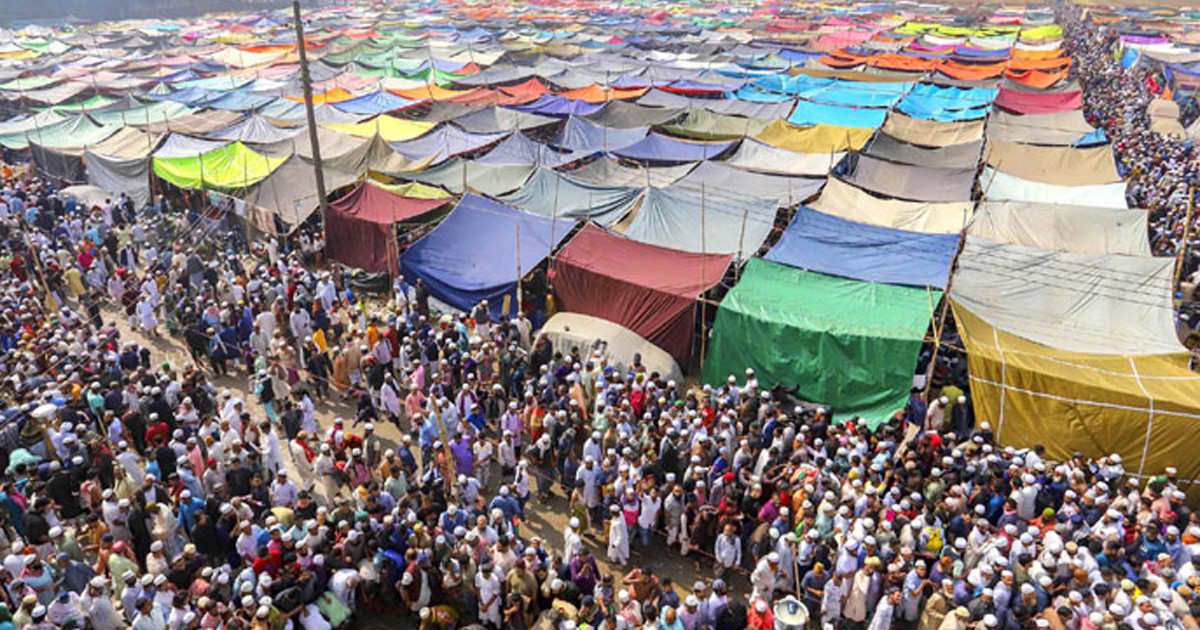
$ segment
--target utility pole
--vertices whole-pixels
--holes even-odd
[[[293,0],[292,2],[300,65],[302,83],[313,161],[313,168],[316,182],[322,229],[324,228],[328,209],[327,195],[323,173],[322,161],[319,144],[319,137],[313,104],[312,88],[308,65],[304,32],[299,0]]]

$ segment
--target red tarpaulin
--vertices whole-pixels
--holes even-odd
[[[672,355],[681,364],[686,365],[691,353],[696,298],[721,280],[733,257],[728,255],[690,253],[637,242],[607,232],[589,223],[556,255],[554,287],[563,311],[586,314],[619,324],[635,332]]]
[[[393,224],[416,218],[446,204],[451,199],[421,199],[404,197],[387,192],[369,184],[362,184],[346,195],[330,204],[325,226],[326,234],[325,250],[330,259],[371,272],[397,270],[399,253],[393,230]]]
[[[1082,108],[1082,91],[1056,92],[1031,92],[1007,89],[1001,88],[995,101],[995,105],[1020,114],[1031,114],[1054,113]]]

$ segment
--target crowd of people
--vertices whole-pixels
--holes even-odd
[[[1,183],[0,374],[5,380],[0,438],[0,629],[327,630],[381,618],[427,630],[467,627],[563,630],[775,630],[775,613],[794,599],[808,611],[808,627],[844,630],[1091,630],[1195,627],[1200,601],[1200,525],[1172,468],[1145,476],[1127,474],[1118,455],[1050,461],[1041,447],[1018,450],[998,446],[987,422],[974,423],[965,373],[949,369],[886,422],[873,427],[858,419],[835,423],[827,409],[797,402],[745,370],[718,387],[669,382],[631,357],[619,367],[587,348],[557,353],[524,315],[498,318],[486,303],[456,318],[432,313],[427,287],[398,277],[386,303],[359,296],[337,271],[320,271],[318,237],[292,248],[270,241],[253,257],[201,245],[202,220],[162,203],[140,210],[123,196],[91,209],[64,198],[52,183],[6,169]],[[1187,148],[1143,135],[1144,76],[1112,64],[1112,36],[1097,37],[1075,8],[1059,7],[1093,119],[1102,122],[1135,175],[1134,196],[1152,207],[1196,175]],[[190,358],[164,361],[160,335],[182,339]],[[555,536],[540,539],[529,530],[552,514],[567,514]],[[319,405],[343,416],[320,422]],[[378,435],[394,424],[398,441]],[[688,562],[652,562],[674,554]]]

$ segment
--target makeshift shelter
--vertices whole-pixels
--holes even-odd
[[[150,169],[150,155],[161,140],[161,134],[145,132],[129,126],[102,142],[86,149],[84,156],[87,170],[87,180],[90,184],[112,192],[125,192],[139,209],[149,203],[151,198],[149,173]]]
[[[620,325],[597,317],[573,312],[559,312],[546,321],[539,332],[548,338],[554,351],[569,357],[577,348],[582,356],[591,357],[597,355],[620,373],[627,372],[634,356],[639,354],[642,364],[649,373],[657,372],[663,379],[681,384],[684,378],[682,370],[670,354],[631,330]]]
[[[889,161],[862,154],[853,154],[843,163],[845,171],[841,177],[846,181],[860,188],[884,196],[915,201],[946,202],[967,201],[971,200],[975,182],[976,166],[946,167],[920,166]]]
[[[558,225],[550,218],[533,215],[474,194],[466,194],[443,221],[401,255],[401,270],[409,280],[422,279],[434,297],[453,308],[466,311],[486,299],[492,312],[498,315],[504,307],[505,296],[515,296],[518,282],[546,258],[570,232],[569,226]],[[515,315],[517,304],[512,300],[507,312]]]
[[[686,365],[691,355],[697,298],[721,281],[733,257],[727,254],[695,254],[638,242],[610,233],[591,225],[586,225],[554,258],[555,290],[563,310],[591,315],[626,327],[669,353],[682,364]]]
[[[754,136],[762,132],[771,124],[770,120],[718,114],[704,109],[692,109],[678,122],[662,126],[662,131],[678,136],[704,140],[733,140]]]
[[[1174,258],[1056,252],[968,237],[959,258],[951,294],[954,301],[998,328],[1033,342],[1064,350],[1089,354],[1168,354],[1183,351],[1176,333],[1172,296]]]
[[[777,202],[772,200],[738,199],[699,196],[675,190],[650,188],[646,191],[640,207],[631,220],[615,225],[615,229],[632,239],[662,247],[702,253],[734,254],[739,259],[749,258],[760,248],[773,226],[777,210]]]
[[[755,140],[771,146],[801,153],[820,154],[827,155],[861,148],[872,135],[874,129],[861,129],[844,126],[827,125],[816,125],[808,127],[798,127],[778,119],[760,133],[754,136]]]
[[[984,141],[978,140],[961,144],[954,144],[937,147],[926,147],[904,141],[882,132],[875,135],[871,142],[863,149],[862,154],[868,156],[896,163],[909,164],[918,166],[950,168],[957,167],[973,167],[978,164]]]
[[[836,178],[829,178],[818,199],[808,205],[823,213],[856,222],[916,232],[952,234],[959,233],[971,217],[973,206],[972,202],[957,202],[933,203],[880,198]]]
[[[767,260],[826,274],[878,283],[943,289],[948,279],[950,268],[958,247],[958,235],[911,232],[859,223],[801,208],[778,242],[765,256]]]
[[[591,221],[603,226],[609,226],[619,221],[635,208],[642,194],[642,188],[601,185],[575,179],[552,169],[537,168],[521,188],[498,198],[505,203],[526,212],[565,221],[564,226],[570,225],[575,221]]]
[[[453,158],[437,165],[420,171],[401,173],[394,173],[396,177],[440,187],[454,194],[462,194],[469,190],[493,197],[497,197],[520,188],[536,168],[532,165],[490,165],[460,158]]]
[[[325,219],[326,255],[332,260],[371,272],[397,271],[400,253],[395,231],[396,224],[405,225],[423,224],[437,220],[442,214],[434,211],[446,205],[447,198],[428,199],[403,197],[381,189],[368,182],[360,185],[343,197],[331,203]]]
[[[844,152],[806,153],[773,146],[754,139],[747,139],[742,141],[737,151],[724,161],[730,165],[745,170],[779,175],[802,176],[824,176],[845,156]]]
[[[1128,208],[1125,194],[1127,185],[1124,181],[1106,184],[1076,186],[1060,185],[1029,180],[985,166],[980,173],[979,184],[984,193],[984,199],[990,201],[1015,201],[1093,206],[1111,208]]]
[[[670,187],[674,190],[685,191],[694,196],[702,195],[720,198],[737,199],[749,198],[776,201],[781,207],[790,207],[805,201],[818,192],[824,184],[824,178],[800,177],[762,173],[744,170],[723,162],[705,161]]]
[[[671,185],[683,177],[694,168],[696,164],[688,163],[672,166],[658,166],[642,165],[638,167],[625,166],[617,160],[607,157],[601,157],[567,172],[573,178],[594,183],[614,186],[651,187],[663,188]]]
[[[266,157],[252,150],[240,142],[235,142],[192,157],[154,157],[153,162],[154,173],[160,178],[180,188],[225,190],[246,188],[263,180],[287,159]]]
[[[672,163],[691,162],[703,160],[716,159],[732,147],[735,142],[705,142],[681,140],[657,133],[651,133],[642,140],[632,145],[618,149],[610,150],[609,153],[618,157],[635,161]]]
[[[1180,351],[1163,354],[1107,354],[1074,352],[1054,344],[1038,344],[991,322],[953,299],[955,318],[967,352],[973,406],[977,422],[990,422],[999,444],[1021,448],[1043,445],[1049,458],[1064,460],[1080,451],[1090,458],[1120,453],[1129,472],[1142,477],[1159,474],[1168,466],[1177,467],[1181,479],[1200,480],[1200,460],[1194,456],[1200,448],[1200,434],[1194,429],[1200,417],[1200,375],[1188,369],[1189,354]]]
[[[1044,250],[1088,254],[1117,254],[1137,256],[1151,256],[1145,210],[1011,201],[1004,202],[984,201],[977,204],[976,211],[967,229],[968,235],[992,241],[1032,247]]]
[[[435,123],[407,120],[385,115],[381,115],[367,121],[356,123],[345,123],[325,124],[324,126],[332,130],[359,137],[372,137],[378,135],[388,142],[399,142],[414,139],[428,132],[435,127]]]
[[[619,128],[612,128],[596,125],[581,118],[573,116],[568,118],[557,136],[550,144],[567,150],[586,154],[620,149],[633,145],[645,138],[649,130],[645,127]]]
[[[980,141],[983,137],[985,124],[983,120],[950,122],[923,120],[893,112],[882,125],[881,132],[902,141],[925,147],[942,147]]]
[[[984,154],[985,163],[998,170],[1031,181],[1067,186],[1082,186],[1113,183],[1123,180],[1116,170],[1115,158],[1111,144],[1085,148],[1020,144],[990,138]]]
[[[831,406],[836,417],[862,416],[873,427],[903,408],[912,385],[917,356],[931,319],[931,306],[939,301],[941,291],[886,285],[819,274],[760,259],[750,259],[737,285],[726,295],[717,312],[702,377],[703,382],[722,385],[726,377],[752,367],[761,382],[798,386],[802,398]]]

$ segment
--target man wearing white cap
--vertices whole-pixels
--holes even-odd
[[[607,554],[610,561],[623,567],[628,564],[629,554],[629,536],[626,518],[619,506],[614,504],[610,506],[610,518],[608,541],[608,549]]]
[[[563,559],[569,563],[577,555],[583,553],[584,549],[583,542],[580,534],[581,522],[577,517],[571,517],[564,531],[564,548]]]
[[[112,596],[107,590],[107,582],[103,576],[96,576],[90,581],[87,589],[80,599],[81,608],[88,618],[94,630],[118,630],[126,626],[124,621],[114,607]]]

